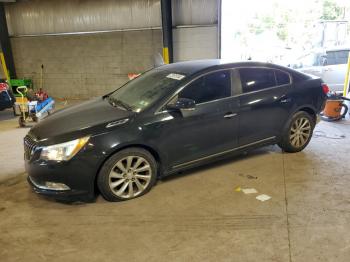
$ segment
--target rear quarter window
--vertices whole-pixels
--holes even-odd
[[[289,74],[286,73],[282,71],[278,70],[275,71],[277,85],[283,85],[290,84],[290,78]]]

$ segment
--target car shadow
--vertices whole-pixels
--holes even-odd
[[[190,175],[195,175],[202,171],[209,169],[218,167],[223,166],[230,163],[231,164],[235,162],[238,162],[244,159],[254,158],[255,157],[265,155],[271,153],[280,153],[282,154],[281,150],[276,146],[274,145],[270,145],[272,146],[268,146],[249,151],[250,152],[243,152],[239,154],[235,155],[230,155],[226,156],[222,159],[196,167],[190,168],[183,171],[178,172],[165,177],[162,177],[160,180],[161,183],[171,182],[172,181]]]
[[[11,110],[13,109],[9,109],[1,111],[0,112],[0,121],[6,120],[10,120],[16,118],[14,115],[13,111]]]

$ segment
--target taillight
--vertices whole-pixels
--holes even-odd
[[[328,95],[327,94],[329,93],[330,89],[327,84],[323,83],[322,84],[321,83],[324,94]]]

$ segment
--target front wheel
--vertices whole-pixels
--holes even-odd
[[[38,121],[39,123],[39,118],[35,115],[32,115],[32,121],[37,123]]]
[[[149,191],[156,181],[157,175],[157,163],[152,155],[147,151],[141,148],[129,148],[120,151],[112,156],[106,161],[98,175],[97,182],[98,187],[103,197],[109,201],[119,201],[128,200],[143,195]]]
[[[14,117],[18,116],[17,115],[15,105],[12,106]]]
[[[20,116],[18,120],[20,128],[21,127],[25,127],[26,125],[26,121],[24,117],[22,116]]]
[[[315,127],[315,121],[313,117],[308,113],[303,111],[298,111],[300,112],[295,113],[291,119],[288,123],[282,134],[280,142],[277,144],[286,152],[291,152],[289,153],[299,152],[303,150],[307,146],[311,139],[314,127]]]

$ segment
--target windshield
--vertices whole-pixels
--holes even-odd
[[[317,66],[322,66],[324,61],[324,54],[322,53],[310,53],[298,59],[298,63],[296,64],[295,68],[301,68]]]
[[[130,81],[120,88],[118,89],[109,96],[109,100],[112,105],[121,107],[127,110],[131,110],[135,112],[140,112],[147,107],[151,105],[160,98],[167,94],[168,90],[172,87],[178,84],[185,76],[184,74],[180,74],[158,69],[154,69],[149,71]]]

